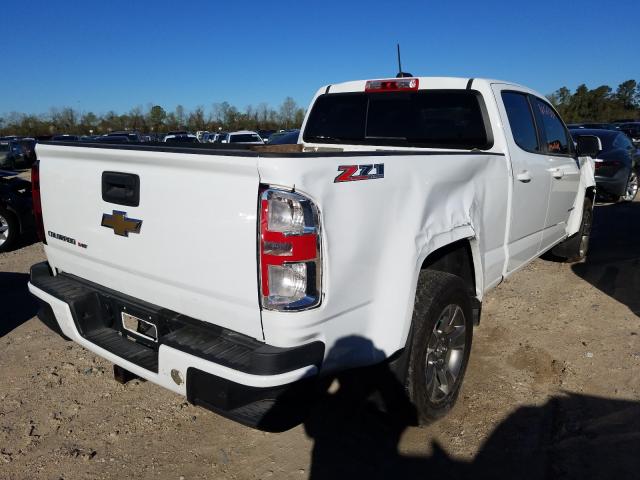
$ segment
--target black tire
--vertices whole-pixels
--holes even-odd
[[[420,274],[417,287],[412,322],[409,361],[406,380],[409,397],[417,411],[420,424],[425,425],[443,416],[454,406],[460,390],[470,355],[473,330],[473,322],[471,298],[466,284],[460,277],[448,273],[424,269]],[[436,332],[445,322],[453,307],[457,315],[463,315],[462,319],[457,318],[456,323],[465,327],[461,330],[455,326],[456,346],[462,346],[461,350],[454,347],[450,340],[446,352],[442,353],[441,349],[443,338]],[[448,378],[449,382],[445,391],[442,387],[444,383],[439,382],[438,367],[440,361],[443,365],[456,364],[456,373],[454,379]]]
[[[19,236],[19,223],[14,214],[0,205],[0,252],[5,252],[11,249],[16,242]]]
[[[593,219],[593,202],[589,197],[584,197],[582,219],[579,231],[555,247],[551,250],[552,254],[563,259],[567,262],[571,263],[580,262],[586,258],[588,251],[589,244]]]

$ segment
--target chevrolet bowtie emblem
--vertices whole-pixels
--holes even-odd
[[[102,226],[113,229],[116,235],[127,237],[129,233],[134,233],[139,234],[141,229],[142,220],[127,218],[126,212],[118,211],[113,210],[113,214],[103,214],[101,225]]]

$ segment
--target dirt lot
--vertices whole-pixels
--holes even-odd
[[[572,266],[540,259],[500,286],[486,298],[481,325],[476,331],[471,362],[459,403],[447,418],[427,428],[410,427],[399,418],[379,413],[343,383],[337,393],[326,394],[313,404],[303,424],[282,434],[254,431],[186,403],[184,399],[150,383],[135,380],[123,386],[113,381],[111,364],[53,334],[35,317],[36,307],[26,289],[28,267],[44,259],[41,244],[32,244],[0,257],[0,477],[4,479],[157,478],[165,479],[228,478],[240,479],[277,478],[433,478],[444,473],[444,478],[640,478],[640,202],[629,205],[598,205],[590,258],[586,263]]]

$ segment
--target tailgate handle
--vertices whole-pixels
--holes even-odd
[[[134,174],[118,172],[110,172],[106,171],[102,173],[102,199],[106,202],[126,206],[139,206],[140,192],[140,180],[138,175]]]

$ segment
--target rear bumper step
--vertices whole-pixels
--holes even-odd
[[[252,426],[262,427],[255,415],[264,416],[266,408],[301,379],[314,375],[319,371],[324,355],[324,343],[316,342],[297,347],[287,348],[274,347],[241,334],[164,309],[65,273],[53,276],[47,261],[33,266],[31,272],[30,289],[40,302],[42,320],[48,326],[135,374],[183,394],[192,402]],[[123,312],[156,326],[156,334],[152,336],[132,332],[123,326],[122,317]],[[178,369],[187,385],[176,383],[171,373]]]

